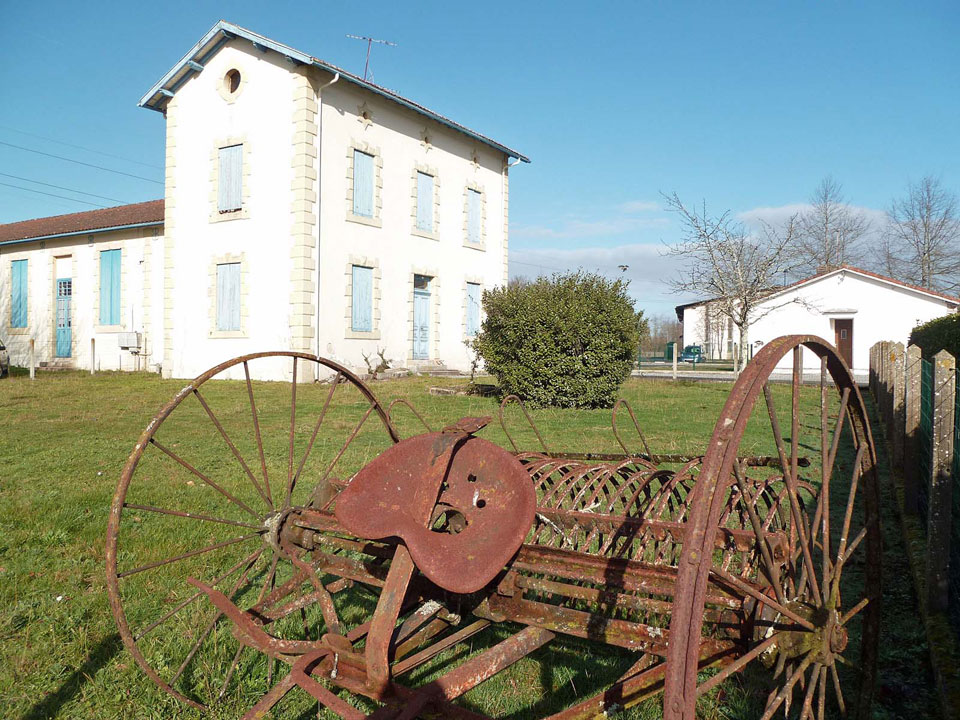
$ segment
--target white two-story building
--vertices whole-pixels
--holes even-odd
[[[507,282],[508,170],[525,156],[397,94],[308,55],[221,20],[142,99],[139,105],[162,113],[166,123],[166,177],[164,201],[0,226],[0,338],[5,338],[14,362],[24,363],[30,338],[41,361],[84,367],[160,370],[167,377],[191,377],[228,358],[260,350],[287,349],[324,355],[359,369],[380,349],[396,366],[468,368],[471,356],[466,344],[480,325],[482,291]],[[290,365],[277,363],[271,379],[289,379]],[[92,359],[89,338],[97,340]]]

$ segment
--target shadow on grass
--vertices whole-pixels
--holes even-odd
[[[67,677],[57,690],[46,696],[22,716],[22,720],[44,720],[55,716],[61,707],[75,696],[85,682],[87,682],[113,658],[123,647],[119,634],[112,634],[101,640],[88,655],[84,662]]]

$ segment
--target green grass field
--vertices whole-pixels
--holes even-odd
[[[42,374],[33,382],[18,374],[0,383],[0,692],[0,717],[39,718],[199,717],[155,687],[121,645],[106,597],[104,544],[109,507],[125,460],[155,411],[183,387],[184,381],[164,381],[150,374]],[[935,695],[886,474],[882,473],[885,581],[879,683],[874,717],[936,717]],[[466,696],[471,707],[501,718],[540,718],[596,691],[629,660],[625,653],[599,652],[587,641],[552,644]],[[732,384],[630,380],[623,387],[654,453],[702,453]],[[259,500],[198,403],[189,397],[157,434],[166,446],[230,488],[236,498],[251,506]],[[121,570],[170,556],[181,549],[236,536],[236,529],[128,510],[122,527]],[[138,469],[127,501],[225,515],[230,504],[152,447]],[[216,552],[173,565],[176,571],[144,572],[127,577],[123,590],[132,600],[127,613],[132,626],[140,627],[187,593],[186,576],[209,577],[216,567]],[[497,400],[475,396],[433,396],[426,389],[457,381],[413,378],[371,384],[382,404],[399,397],[411,401],[435,430],[464,416],[496,415]],[[608,411],[539,410],[532,413],[552,450],[617,452]],[[268,476],[286,478],[289,457],[290,384],[254,383]],[[365,410],[360,396],[338,391],[295,493],[295,502],[306,502],[313,485]],[[243,457],[257,473],[260,468],[245,384],[226,380],[203,392]],[[706,718],[748,718],[757,716],[756,678],[734,677],[701,708]],[[348,451],[333,466],[333,476],[343,479],[387,445],[384,432],[375,417],[367,421]],[[294,459],[302,457],[330,386],[300,386],[294,428]],[[253,661],[233,679],[218,717],[234,717],[264,692],[263,664]],[[147,654],[152,664],[170,673],[198,630],[185,619],[162,634]],[[741,454],[773,453],[761,418],[752,418]],[[512,434],[522,449],[537,449],[536,439],[515,408],[508,412]],[[316,710],[300,698],[284,705],[276,717],[316,718]],[[403,437],[422,431],[410,413],[398,406],[396,423]],[[190,668],[190,683],[215,692],[222,679]],[[816,412],[816,391],[803,389],[804,426]],[[623,717],[659,717],[658,703],[654,699]],[[495,421],[480,435],[506,447],[508,440]],[[410,680],[427,680],[455,656],[446,655]],[[210,652],[227,667],[237,645],[224,644]],[[787,387],[776,387],[775,395],[781,407],[787,407]],[[483,648],[499,635],[490,633],[471,650]],[[361,618],[365,608],[360,602],[350,612]],[[274,492],[282,492],[283,482],[274,481]],[[182,634],[182,648],[171,647]]]

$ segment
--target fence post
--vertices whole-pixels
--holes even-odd
[[[919,436],[921,397],[921,349],[915,345],[909,345],[906,351],[904,388],[905,392],[904,415],[904,463],[903,467],[905,511],[916,516],[919,510],[918,486],[920,481],[918,463],[919,459],[917,447]]]
[[[29,342],[29,376],[31,380],[34,380],[36,375],[35,348],[35,339],[31,338]]]
[[[672,356],[672,377],[673,381],[677,381],[677,369],[678,357],[677,359],[679,342],[674,345]]]
[[[903,469],[904,453],[904,409],[905,351],[902,343],[894,343],[891,350],[892,390],[893,395],[892,402],[892,416],[890,438],[894,467],[899,469]]]
[[[932,454],[928,516],[928,535],[926,572],[928,608],[933,612],[946,610],[948,604],[951,515],[952,507],[952,469],[956,391],[956,359],[945,350],[941,350],[933,359],[933,431]]]
[[[90,343],[90,373],[91,375],[95,374],[95,338],[91,336]]]

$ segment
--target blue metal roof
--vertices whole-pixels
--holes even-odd
[[[197,44],[140,99],[139,106],[162,112],[167,102],[190,77],[202,71],[205,64],[225,43],[234,38],[243,38],[261,50],[269,50],[279,53],[292,63],[315,66],[331,73],[338,73],[343,79],[405,107],[521,161],[529,163],[529,158],[514,150],[429,109],[390,90],[367,81],[332,64],[306,54],[231,23],[221,20],[211,28]]]

